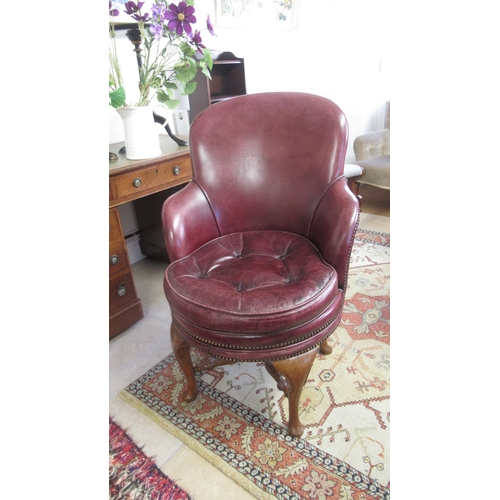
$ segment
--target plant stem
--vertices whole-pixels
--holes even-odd
[[[112,48],[110,49],[111,53],[112,64],[111,65],[113,77],[115,80],[117,88],[123,87],[123,83],[122,79],[121,70],[117,54],[116,45],[116,36],[114,26],[114,21],[112,20],[112,16],[110,16],[111,35],[111,39]]]

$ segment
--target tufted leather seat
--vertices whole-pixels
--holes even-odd
[[[166,274],[165,292],[171,306],[190,328],[185,330],[193,344],[202,347],[213,346],[212,354],[226,356],[235,349],[234,357],[251,359],[256,349],[266,351],[258,359],[275,357],[281,347],[303,340],[305,350],[313,333],[311,323],[331,307],[338,297],[337,274],[333,268],[322,259],[317,249],[305,238],[291,233],[274,231],[254,231],[226,235],[208,243],[187,257],[172,264]]]
[[[344,114],[332,101],[314,95],[293,93],[265,93],[239,97],[211,106],[198,115],[192,124],[189,141],[193,168],[193,180],[183,189],[166,200],[162,213],[165,240],[171,263],[165,273],[164,288],[172,313],[171,337],[175,355],[187,380],[184,401],[192,401],[197,395],[195,371],[234,361],[262,361],[289,399],[289,433],[299,437],[305,430],[297,416],[300,394],[319,347],[323,355],[332,352],[327,340],[340,321],[347,281],[348,264],[359,213],[358,202],[348,188],[342,171],[348,134]],[[191,345],[214,357],[207,363],[194,369],[190,355]]]

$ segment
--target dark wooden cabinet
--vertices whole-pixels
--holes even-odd
[[[211,73],[211,79],[207,78],[199,69],[195,79],[197,86],[196,91],[189,96],[190,108],[190,119],[191,123],[199,113],[209,106],[229,98],[246,94],[246,87],[244,59],[236,57],[232,52],[219,52],[217,53],[212,53],[213,61],[213,67]]]

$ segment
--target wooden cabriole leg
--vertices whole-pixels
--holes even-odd
[[[196,383],[195,374],[190,353],[190,345],[179,333],[173,322],[172,321],[171,330],[171,341],[175,357],[180,366],[180,367],[186,378],[187,382],[187,387],[183,395],[183,401],[190,402],[194,400],[198,394]]]
[[[320,346],[320,350],[321,354],[326,355],[327,355],[331,354],[333,349],[332,348],[328,342],[328,338],[327,338],[321,342]]]
[[[282,390],[288,398],[289,404],[289,434],[294,437],[300,437],[303,433],[305,428],[301,423],[299,419],[299,404],[301,392],[311,368],[317,353],[317,348],[300,355],[287,359],[275,361],[266,361],[265,365],[267,370],[273,378],[277,381],[278,389]]]

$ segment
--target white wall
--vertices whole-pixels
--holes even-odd
[[[350,140],[345,162],[354,161],[352,145],[354,138],[361,133],[382,128],[386,101],[390,100],[389,89],[390,62],[388,56],[389,3],[385,0],[299,0],[298,27],[293,30],[262,29],[257,26],[241,29],[216,27],[215,0],[197,0],[195,7],[199,30],[205,26],[205,19],[209,14],[218,37],[211,37],[207,31],[203,32],[203,43],[210,49],[233,52],[236,56],[245,58],[247,93],[255,93],[269,91],[295,91],[308,92],[324,96],[336,102],[346,114],[350,129]],[[135,78],[135,57],[130,42],[122,36],[119,40],[119,50],[126,51],[131,65],[127,72]],[[114,117],[110,123],[110,143],[120,139],[120,122]],[[179,107],[185,109],[188,104],[182,102]],[[110,117],[115,113],[110,109]]]

